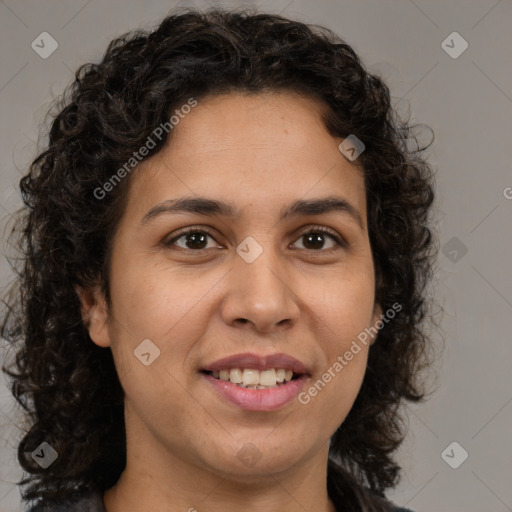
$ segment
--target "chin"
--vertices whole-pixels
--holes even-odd
[[[253,441],[241,442],[237,443],[236,447],[229,448],[221,453],[213,454],[214,461],[210,460],[210,467],[222,474],[229,474],[229,479],[247,483],[252,482],[256,479],[263,479],[268,480],[271,474],[274,476],[287,471],[298,463],[305,454],[297,450],[299,443],[294,443],[294,446],[290,446],[288,450],[283,451],[283,444],[278,448],[272,444],[264,442],[264,437],[263,435],[260,442],[253,436]],[[301,442],[300,446],[304,447]]]

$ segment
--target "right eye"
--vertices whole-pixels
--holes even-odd
[[[197,252],[203,250],[207,250],[215,247],[205,247],[208,241],[208,238],[215,240],[212,232],[205,228],[189,228],[169,240],[163,242],[166,247],[170,247],[175,245],[181,249],[188,251]],[[179,244],[180,240],[182,245]]]

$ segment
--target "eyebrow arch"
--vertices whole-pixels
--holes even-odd
[[[141,221],[142,225],[146,224],[157,217],[165,213],[192,213],[209,216],[220,215],[228,217],[240,217],[240,212],[233,204],[204,197],[183,197],[176,199],[171,199],[163,201],[152,208],[145,214]],[[280,211],[280,221],[289,217],[313,215],[318,215],[331,212],[340,212],[348,215],[353,220],[364,230],[363,221],[360,214],[355,207],[343,198],[330,196],[325,198],[302,200],[298,200],[284,208]]]

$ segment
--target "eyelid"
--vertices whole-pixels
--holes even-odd
[[[174,234],[172,238],[168,240],[165,238],[163,242],[164,246],[169,246],[182,237],[187,234],[199,232],[208,234],[212,238],[218,243],[214,236],[214,232],[210,228],[202,226],[194,226],[190,227],[184,228],[183,229]],[[193,252],[200,252],[197,250]]]
[[[295,241],[301,237],[311,232],[320,232],[329,236],[340,246],[344,248],[348,245],[344,237],[331,228],[321,225],[308,225],[300,230],[296,235]],[[164,239],[163,244],[166,246],[170,246],[182,237],[188,234],[197,232],[206,233],[218,243],[211,228],[198,225],[185,228],[179,231],[169,240]],[[325,253],[336,250],[332,248],[328,249],[312,250],[307,252]],[[207,251],[209,249],[201,249],[195,250],[191,249],[188,251],[195,252]],[[180,248],[184,250],[189,250],[187,249]]]
[[[309,225],[300,230],[297,236],[297,239],[311,232],[319,232],[327,235],[331,237],[337,244],[343,248],[347,248],[348,244],[343,236],[339,234],[336,230],[323,225]],[[332,248],[330,249],[312,250],[307,252],[318,253],[326,253],[331,252],[337,248]]]

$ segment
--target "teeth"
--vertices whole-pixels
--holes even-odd
[[[252,389],[263,389],[275,387],[283,384],[292,380],[293,374],[293,370],[277,369],[269,369],[261,371],[254,369],[247,369],[234,368],[229,370],[212,371],[213,377],[240,385],[242,387]]]
[[[235,368],[237,369],[231,369],[229,372],[229,379],[232,383],[236,383],[238,384],[243,382],[243,378],[241,369]]]
[[[256,370],[250,369],[244,369],[243,372],[243,383],[245,386],[252,385],[259,385],[260,375],[259,377],[260,372]]]
[[[259,384],[261,385],[268,386],[272,386],[276,385],[276,373],[275,369],[269,369],[271,370],[266,370],[259,372]]]

